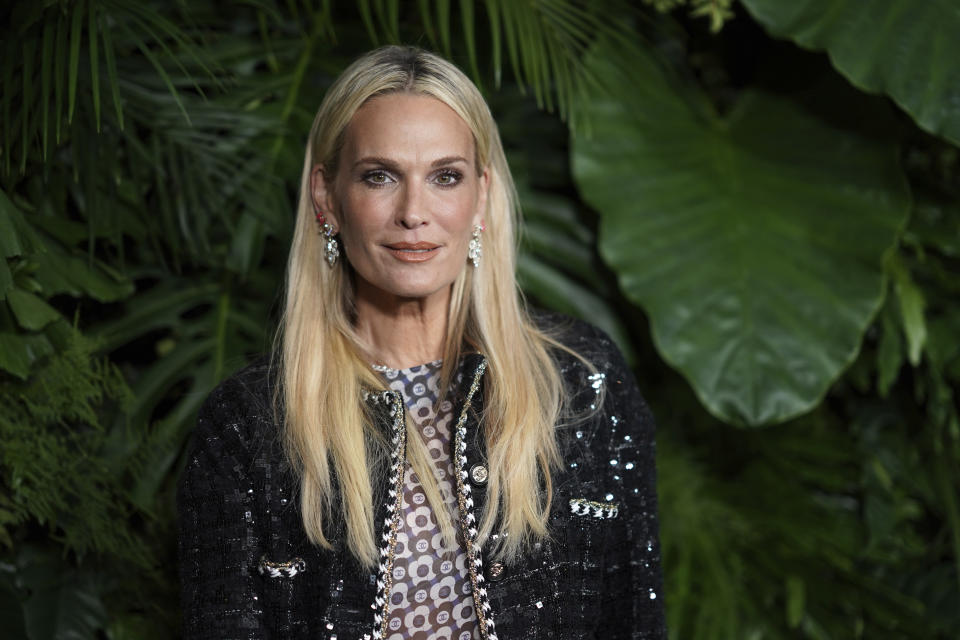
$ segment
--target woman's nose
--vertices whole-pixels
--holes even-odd
[[[427,215],[424,209],[425,200],[422,186],[414,184],[407,184],[403,186],[401,198],[398,204],[397,217],[397,222],[405,228],[410,229],[426,224],[427,220]]]

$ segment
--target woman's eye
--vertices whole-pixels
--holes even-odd
[[[437,184],[444,186],[452,186],[458,183],[462,177],[461,173],[454,171],[444,171],[437,175],[436,180]]]
[[[372,171],[364,174],[364,180],[368,183],[375,186],[381,186],[389,183],[391,180],[390,176],[385,171]]]

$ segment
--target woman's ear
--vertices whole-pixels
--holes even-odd
[[[311,196],[315,214],[322,214],[327,222],[333,225],[335,229],[339,228],[338,222],[334,211],[332,194],[324,168],[323,164],[316,164],[312,169],[310,178],[311,190]]]
[[[474,219],[474,225],[479,225],[484,226],[485,222],[484,218],[486,210],[490,179],[490,169],[488,165],[480,176],[479,183],[479,188],[476,213]]]

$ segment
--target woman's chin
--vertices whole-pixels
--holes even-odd
[[[358,299],[366,299],[378,306],[385,303],[395,302],[408,302],[447,299],[452,282],[438,282],[434,280],[408,279],[399,279],[386,282],[365,282],[366,286],[359,286],[357,293]]]

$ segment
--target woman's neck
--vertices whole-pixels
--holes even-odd
[[[391,368],[400,369],[442,359],[447,326],[450,289],[422,298],[401,298],[379,292],[366,291],[364,287],[358,287],[356,299],[356,332],[367,347],[373,364],[385,365]]]

